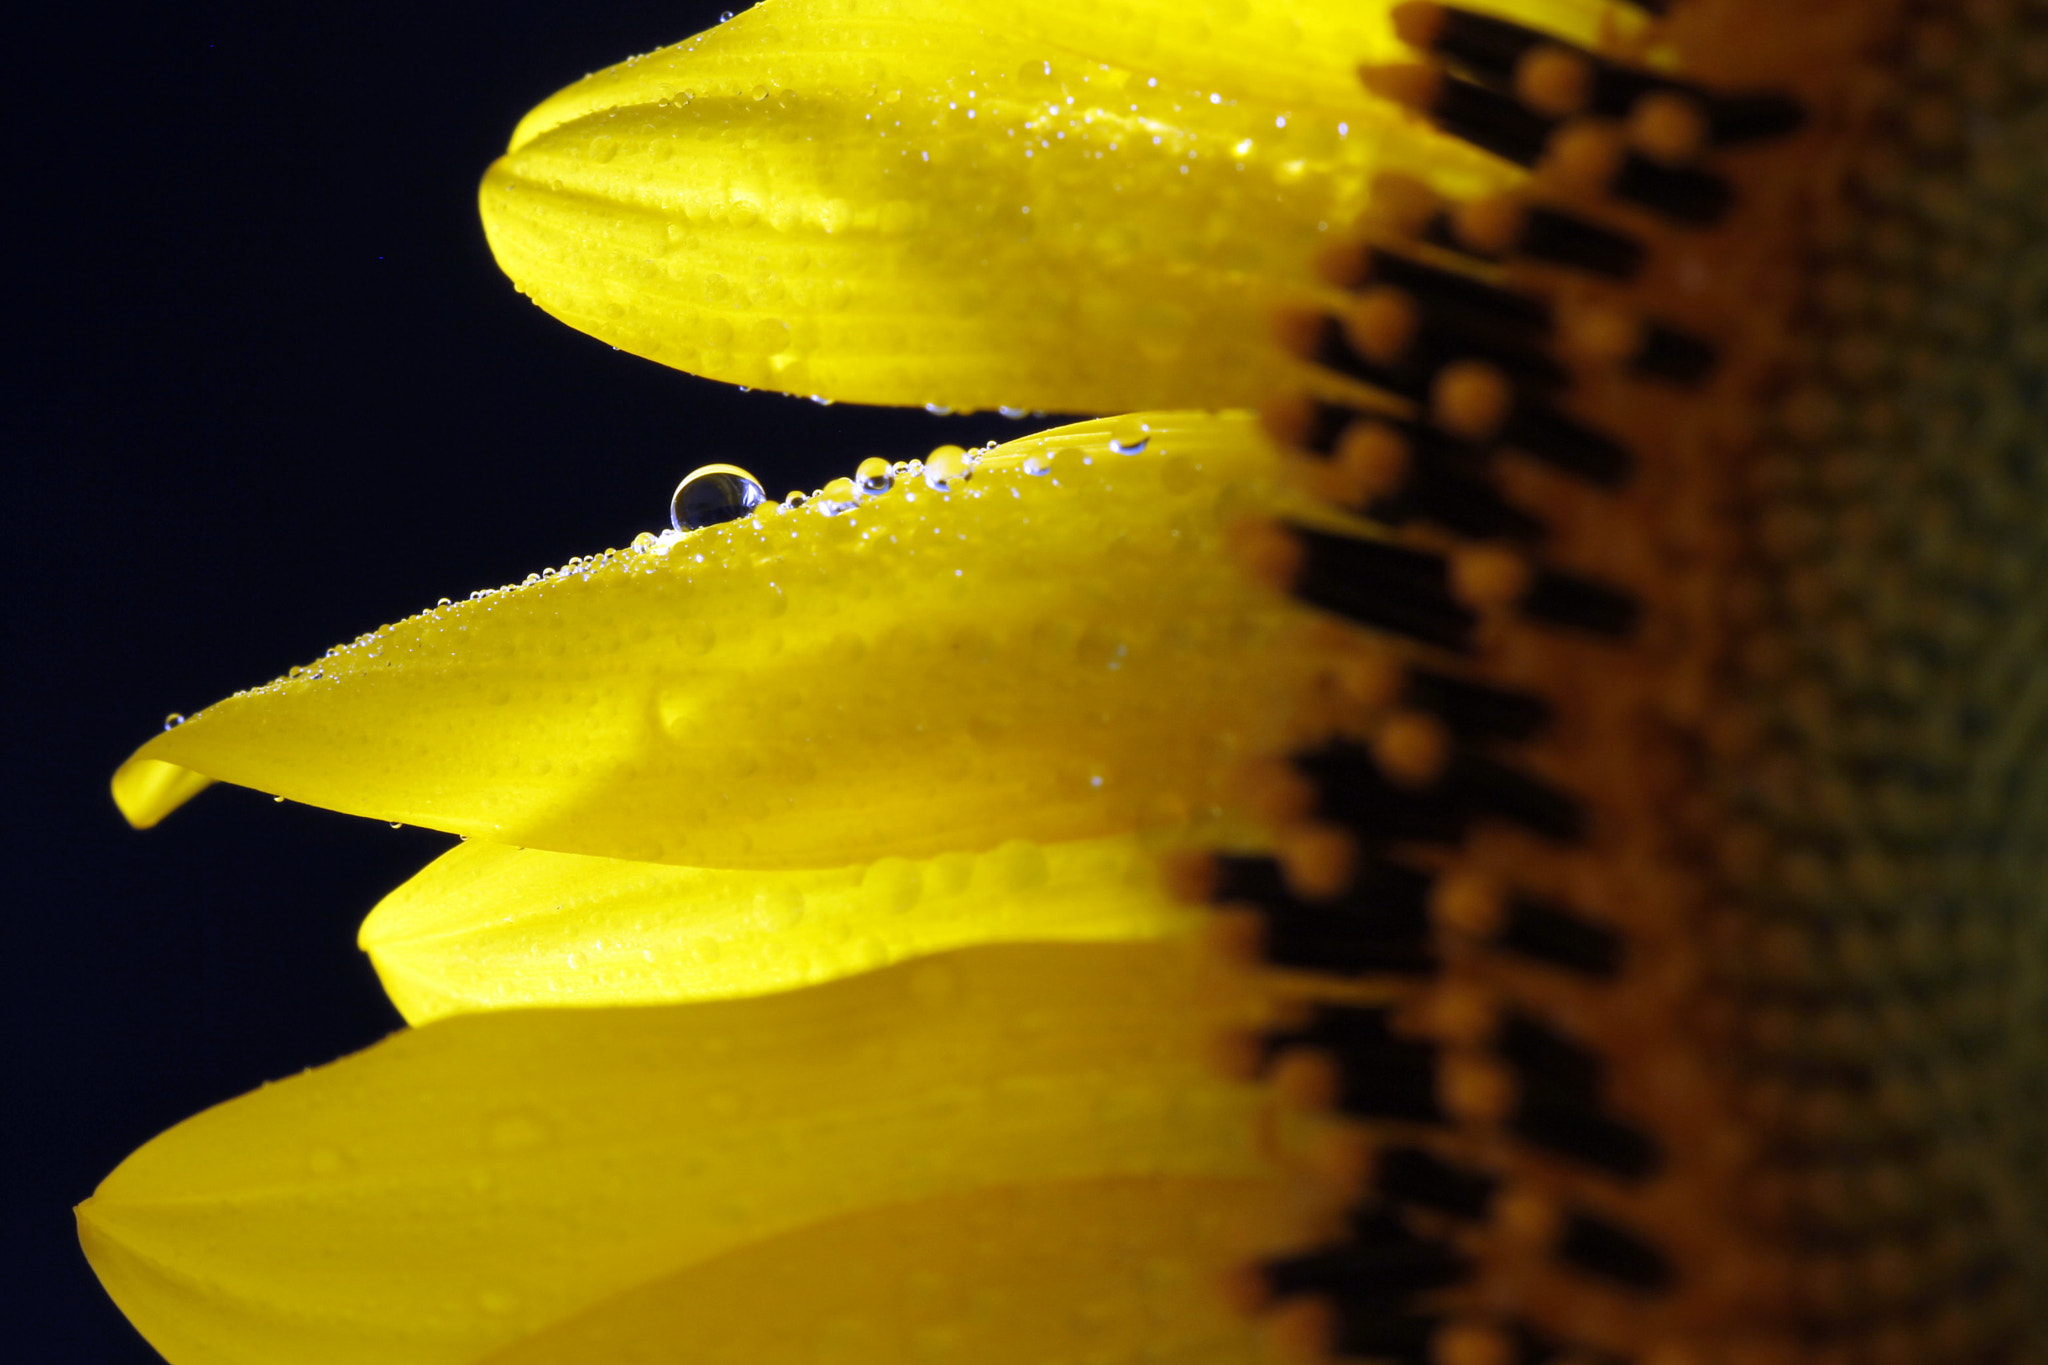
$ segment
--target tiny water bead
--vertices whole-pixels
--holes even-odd
[[[1025,458],[1021,466],[1023,473],[1033,476],[1042,476],[1051,472],[1054,455],[1048,452],[1034,452]]]
[[[163,728],[168,731],[177,728],[185,723],[187,718],[184,714],[172,712],[165,717]]]
[[[854,481],[860,495],[867,497],[879,496],[888,493],[894,485],[896,475],[891,463],[880,457],[869,457],[861,462],[857,469]]]
[[[712,464],[698,468],[683,479],[673,494],[670,508],[672,524],[677,531],[692,531],[747,516],[765,501],[765,490],[759,481],[745,470],[731,464]]]

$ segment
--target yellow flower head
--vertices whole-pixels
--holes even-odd
[[[580,81],[527,116],[481,189],[486,231],[508,275],[549,312],[620,347],[712,378],[849,401],[1131,414],[858,470],[777,504],[731,467],[679,489],[675,529],[384,628],[152,739],[114,778],[122,811],[149,826],[215,779],[467,838],[372,913],[361,938],[413,1029],[364,1053],[201,1114],[130,1157],[79,1212],[87,1251],[115,1299],[174,1363],[1254,1361],[1277,1353],[1419,1365],[1800,1365],[2031,1361],[2048,1347],[2048,573],[2034,139],[2048,96],[2048,19],[2017,0],[1715,0],[1361,4],[771,0],[703,36]]]

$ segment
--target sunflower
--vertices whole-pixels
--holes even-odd
[[[122,1309],[173,1362],[1180,1361],[1299,1356],[1440,1365],[1880,1365],[2041,1360],[2048,1332],[2048,572],[2041,174],[2031,135],[2048,115],[2048,16],[2023,3],[1500,0],[1483,10],[1407,4],[771,0],[703,36],[586,78],[528,115],[481,189],[486,231],[507,274],[546,311],[621,348],[717,379],[845,401],[1113,415],[987,449],[868,461],[822,489],[775,502],[741,469],[706,469],[678,488],[673,529],[376,631],[152,739],[114,779],[128,818],[150,825],[214,780],[466,837],[370,916],[362,940],[412,1028],[373,1049],[194,1117],[131,1156],[80,1211],[87,1253]]]

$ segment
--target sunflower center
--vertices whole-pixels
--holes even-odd
[[[1818,218],[1786,366],[1739,495],[1740,571],[1724,602],[1731,641],[1723,717],[1706,732],[1714,833],[1701,847],[1724,907],[1729,992],[1746,1024],[1739,1056],[1771,1169],[1766,1223],[1808,1262],[1800,1312],[1819,1333],[1883,1340],[1923,1332],[1922,1357],[1956,1358],[2011,1307],[2022,1267],[2043,1264],[2048,1135],[2041,1036],[2048,937],[2048,787],[2042,760],[2048,705],[2037,667],[2048,637],[2045,476],[2037,439],[2048,396],[2037,337],[2045,271],[2029,148],[2048,117],[2048,33],[2013,18],[2012,6],[1921,7],[1875,56],[1868,125],[1837,200]],[[2048,1290],[2038,1279],[2022,1293],[2038,1307]]]
[[[1281,829],[1276,859],[1219,859],[1207,882],[1215,901],[1254,908],[1276,967],[1402,985],[1368,1004],[1333,986],[1309,1022],[1270,1037],[1277,1085],[1355,1123],[1365,1170],[1349,1238],[1267,1268],[1275,1297],[1329,1305],[1326,1342],[1343,1356],[1548,1360],[1575,1349],[1628,1360],[1978,1359],[2016,1340],[2044,1248],[2045,778],[2043,471],[2031,439],[2043,405],[2029,145],[2048,59],[2009,5],[1787,20],[1777,71],[1736,33],[1744,5],[1691,5],[1647,39],[1678,54],[1672,69],[1574,49],[1493,17],[1423,3],[1396,14],[1426,63],[1365,70],[1370,89],[1533,175],[1521,190],[1464,204],[1385,181],[1363,240],[1324,263],[1344,301],[1279,322],[1304,388],[1264,414],[1312,488],[1391,527],[1382,541],[1285,526],[1254,542],[1247,562],[1306,601],[1414,652],[1372,734],[1304,754],[1258,786]]]

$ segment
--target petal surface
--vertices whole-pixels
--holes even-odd
[[[951,853],[922,861],[894,858],[843,868],[754,871],[689,868],[520,849],[475,840],[458,846],[380,902],[359,935],[394,1003],[412,1024],[459,1012],[536,1005],[646,1004],[757,994],[807,985],[980,942],[1145,941],[1189,928],[1200,919],[1163,893],[1150,851],[1137,839],[1122,837],[1045,845],[1015,839],[982,854]]]
[[[528,847],[710,867],[842,866],[890,855],[920,857],[1022,839],[1063,841],[1206,818],[1238,757],[1283,751],[1293,740],[1316,661],[1303,611],[1250,583],[1221,549],[1226,525],[1279,499],[1270,450],[1246,418],[1170,415],[1090,424],[1043,434],[994,451],[949,494],[914,479],[842,516],[774,509],[639,550],[577,562],[562,573],[427,613],[361,638],[293,676],[220,703],[147,743],[115,781],[118,798],[139,764],[161,762],[317,805]],[[161,818],[160,806],[126,805],[137,824]],[[1142,454],[1111,453],[1120,430]]]
[[[1226,1306],[1214,1283],[1216,1271],[1284,1245],[1295,1221],[1276,1182],[1147,1177],[1004,1187],[861,1213],[791,1233],[639,1287],[492,1357],[489,1365],[581,1365],[612,1360],[738,1365],[807,1360],[849,1365],[960,1361],[986,1365],[1034,1365],[1047,1360],[1084,1359],[1099,1365],[1217,1365],[1264,1360],[1249,1321]]]
[[[109,1293],[172,1364],[453,1365],[485,1357],[643,1284],[832,1219],[997,1187],[1111,1179],[1270,1180],[1255,1089],[1214,1079],[1201,1060],[1203,1039],[1237,1006],[1179,947],[1124,945],[991,947],[929,959],[800,991],[741,1000],[641,1009],[505,1011],[447,1019],[198,1115],[133,1154],[79,1211],[83,1242]]]
[[[704,35],[602,72],[550,99],[526,119],[480,189],[485,231],[504,271],[547,312],[618,347],[713,379],[861,402],[1088,411],[1255,404],[1285,375],[1265,333],[1271,307],[1312,289],[1310,262],[1327,235],[1359,218],[1375,174],[1398,169],[1466,195],[1509,184],[1523,173],[1431,129],[1359,87],[1357,64],[1408,58],[1391,33],[1388,4],[1255,3],[998,6],[930,0],[769,0]],[[1605,7],[1531,3],[1550,22],[1591,32]]]

